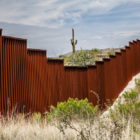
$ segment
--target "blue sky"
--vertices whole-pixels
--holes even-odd
[[[113,48],[122,47],[129,44],[128,42],[136,39],[140,39],[140,0],[77,0],[11,0],[0,0],[0,28],[3,28],[3,34],[8,35],[20,37],[28,39],[28,48],[34,48],[43,49],[47,50],[47,56],[57,56],[64,53],[70,52],[72,48],[70,43],[71,35],[71,29],[74,28],[75,30],[75,37],[78,41],[76,49],[109,48]]]

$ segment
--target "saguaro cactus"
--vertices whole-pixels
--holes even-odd
[[[72,27],[72,36],[71,43],[72,45],[73,53],[75,53],[75,45],[77,44],[77,40],[74,40],[74,29]]]

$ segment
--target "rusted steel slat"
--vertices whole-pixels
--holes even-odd
[[[97,74],[97,78],[98,76],[97,81],[97,92],[99,95],[100,100],[99,104],[100,108],[104,108],[105,96],[105,90],[104,83],[106,82],[104,78],[104,61],[96,61],[97,72],[96,70]]]
[[[96,70],[96,66],[94,65],[92,66],[88,66],[87,74],[88,80],[87,85],[88,83],[88,94],[87,92],[88,96],[88,100],[94,104],[95,106],[97,103],[98,98],[96,94],[98,94],[97,91],[97,81]]]

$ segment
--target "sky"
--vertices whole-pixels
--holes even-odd
[[[0,26],[3,30],[3,35],[13,36],[22,38],[26,38],[28,41],[28,48],[34,48],[47,50],[47,56],[52,57],[67,53],[72,51],[72,47],[70,41],[72,37],[72,27],[75,31],[75,37],[78,41],[76,48],[77,50],[82,49],[89,49],[98,48],[98,49],[123,47],[128,44],[128,42],[133,40],[140,39],[140,0],[0,0]]]

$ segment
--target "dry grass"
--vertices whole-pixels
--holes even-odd
[[[58,127],[58,123],[56,121],[52,123],[53,122],[47,123],[49,122],[45,119],[42,121],[38,120],[33,117],[31,117],[27,119],[25,119],[23,115],[20,114],[15,117],[11,117],[5,118],[1,117],[0,124],[0,140],[76,140],[81,139],[78,132],[74,129],[81,131],[80,130],[91,133],[89,137],[87,137],[88,139],[97,140],[134,140],[132,139],[138,140],[140,139],[140,135],[138,135],[134,134],[131,128],[131,126],[133,122],[133,118],[130,117],[128,121],[122,118],[119,122],[123,124],[121,130],[119,127],[115,126],[111,119],[108,116],[100,118],[96,117],[92,125],[88,119],[86,121],[84,120],[74,121],[73,120],[72,125],[75,129],[71,128],[66,128],[65,131],[65,135],[59,131],[61,130],[56,127]]]

